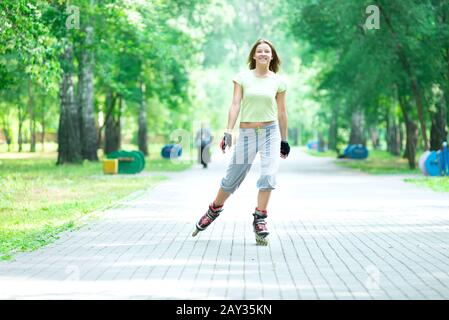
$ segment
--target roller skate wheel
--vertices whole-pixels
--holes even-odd
[[[200,230],[196,229],[195,229],[192,234],[192,237],[194,237],[198,234]]]
[[[263,237],[256,235],[256,244],[262,246],[267,246],[268,244],[268,238],[264,237]]]

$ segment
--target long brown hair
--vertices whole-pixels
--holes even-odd
[[[269,70],[273,71],[276,74],[279,69],[279,65],[280,67],[281,62],[274,47],[272,43],[265,39],[258,39],[254,45],[253,46],[249,54],[248,59],[249,70],[255,69],[256,65],[256,63],[253,57],[255,53],[257,46],[262,43],[265,43],[270,46],[272,53],[272,60],[270,61]]]

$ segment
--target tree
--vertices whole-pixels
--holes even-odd
[[[88,25],[83,28],[83,39],[80,45],[80,51],[78,57],[78,99],[80,115],[80,128],[81,150],[82,158],[91,161],[98,161],[97,149],[98,143],[97,139],[96,118],[94,107],[94,82],[93,65],[94,61],[93,56],[93,34],[94,30],[92,26]]]
[[[341,125],[350,118],[355,125],[361,117],[368,119],[371,127],[362,130],[373,131],[373,124],[379,125],[388,131],[387,142],[390,151],[397,154],[401,143],[397,143],[400,124],[395,122],[398,118],[394,110],[395,106],[400,105],[407,136],[406,151],[411,168],[415,166],[415,154],[417,149],[416,120],[420,125],[424,150],[428,148],[428,126],[433,117],[432,137],[436,140],[441,140],[444,130],[438,129],[446,126],[442,120],[447,117],[444,112],[445,105],[434,101],[448,100],[441,97],[437,100],[432,89],[437,85],[441,88],[447,88],[447,74],[445,66],[447,66],[448,30],[447,18],[448,7],[446,2],[437,0],[425,2],[411,0],[395,1],[378,0],[373,3],[380,9],[380,28],[371,30],[365,23],[366,18],[365,9],[372,4],[367,1],[355,2],[347,0],[336,3],[328,0],[307,1],[301,6],[297,6],[293,1],[289,2],[289,24],[294,36],[308,42],[310,51],[315,54],[315,58],[325,62],[319,75],[320,89],[325,90],[329,97],[326,101],[335,101],[344,93],[344,120]],[[350,137],[360,136],[360,130],[353,131]],[[429,115],[433,103],[436,111]],[[394,94],[398,89],[400,94]]]
[[[78,106],[76,105],[74,93],[73,76],[73,67],[72,63],[73,55],[73,51],[71,43],[67,43],[63,54],[61,58],[61,62],[63,71],[60,89],[60,118],[58,132],[58,157],[57,164],[60,165],[66,163],[79,163],[82,161],[81,148]]]

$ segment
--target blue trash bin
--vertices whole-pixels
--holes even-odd
[[[168,145],[164,145],[161,151],[161,156],[166,159],[172,159],[177,158],[182,156],[182,148],[180,145],[176,144],[166,144]]]
[[[344,154],[347,158],[354,159],[365,159],[367,158],[369,154],[368,149],[364,146],[360,144],[356,145],[349,145],[345,148],[344,153]]]

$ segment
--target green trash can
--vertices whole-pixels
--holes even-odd
[[[121,150],[115,151],[107,154],[108,159],[118,159],[118,174],[133,174],[141,172],[144,168],[145,164],[144,156],[142,152],[138,151],[129,151]]]

